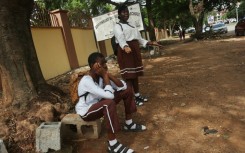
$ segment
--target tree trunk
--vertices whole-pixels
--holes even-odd
[[[194,19],[193,21],[195,26],[196,32],[196,34],[197,38],[200,34],[201,35],[203,26],[204,12],[205,8],[204,10],[204,2],[203,0],[199,1],[197,5],[193,6],[193,4],[192,0],[189,0],[189,8],[190,12]]]
[[[2,81],[3,95],[3,102],[5,107],[12,105],[18,106],[25,107],[31,99],[37,95],[36,90],[40,84],[46,84],[44,79],[40,68],[31,34],[30,25],[29,21],[33,5],[33,0],[0,0],[0,21],[1,19],[0,28],[0,50],[0,73]]]
[[[163,20],[163,24],[164,34],[164,38],[168,38],[169,36],[168,35],[167,26],[164,18]]]
[[[174,29],[174,28],[176,24],[174,21],[173,23],[169,24],[169,27],[170,37],[173,37]]]
[[[150,40],[154,41],[156,40],[154,26],[155,28],[155,26],[152,13],[152,7],[151,0],[146,0],[146,6],[148,17],[149,24],[148,28],[150,39]]]
[[[205,12],[201,12],[199,16],[198,15],[198,19],[196,19],[193,21],[195,26],[196,31],[196,35],[200,35],[202,33],[203,27],[204,13]]]

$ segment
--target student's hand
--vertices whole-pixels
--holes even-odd
[[[131,52],[131,48],[129,46],[125,46],[124,49],[124,50],[126,53],[130,53]]]
[[[146,43],[148,44],[147,45],[157,46],[160,47],[164,47],[156,41],[150,41]]]
[[[110,80],[120,80],[115,77],[115,76],[108,72],[107,74]]]
[[[157,43],[159,42],[154,41],[153,40],[152,45],[158,46],[161,45]]]
[[[96,63],[93,65],[93,69],[94,69],[96,74],[102,77],[103,77],[107,74],[107,70],[98,63]]]
[[[121,87],[123,87],[123,83],[118,79],[110,73],[109,72],[107,73],[110,80],[114,82],[116,86]]]

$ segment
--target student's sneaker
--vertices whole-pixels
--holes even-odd
[[[140,95],[139,96],[135,96],[135,100],[137,101],[146,102],[148,101],[147,97]]]

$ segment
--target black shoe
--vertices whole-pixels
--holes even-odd
[[[137,106],[142,106],[143,104],[144,103],[140,100],[137,100],[135,97],[135,102]]]

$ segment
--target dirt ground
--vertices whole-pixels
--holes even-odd
[[[142,106],[138,107],[138,111],[134,116],[134,121],[147,125],[147,130],[139,133],[121,132],[117,133],[117,138],[120,142],[133,149],[138,153],[239,153],[245,153],[245,50],[244,46],[245,42],[245,37],[234,37],[225,39],[197,41],[179,41],[166,45],[162,55],[155,57],[149,57],[148,51],[143,54],[144,58],[143,60],[145,71],[145,75],[140,78],[140,89],[143,94],[149,96],[149,101]],[[106,129],[102,126],[102,131],[99,139],[80,141],[73,141],[68,143],[73,145],[74,153],[106,153],[107,143]],[[48,82],[55,84],[67,92],[68,79],[68,75],[61,77],[58,83],[53,80]],[[119,75],[119,70],[116,64],[113,62],[108,62],[108,66],[112,73]],[[119,103],[118,112],[122,125],[124,121],[123,105]],[[15,152],[14,149],[8,153]],[[35,141],[35,139],[30,139],[30,141]],[[208,128],[210,130],[203,130]]]
[[[144,59],[145,75],[140,78],[140,88],[142,93],[149,96],[149,101],[142,106],[138,107],[138,112],[134,115],[134,120],[147,126],[147,131],[138,133],[128,133],[122,132],[118,133],[117,137],[120,142],[130,147],[139,153],[147,152],[148,153],[245,153],[245,50],[244,46],[245,42],[245,37],[239,38],[233,38],[207,41],[180,42],[171,45],[167,45],[164,50],[165,54],[159,57]],[[100,138],[96,140],[88,140],[77,143],[77,153],[102,153],[106,152],[107,142],[105,129],[103,128]],[[124,120],[123,106],[120,105],[118,111],[122,124]],[[212,133],[205,133],[202,127],[208,127]]]

